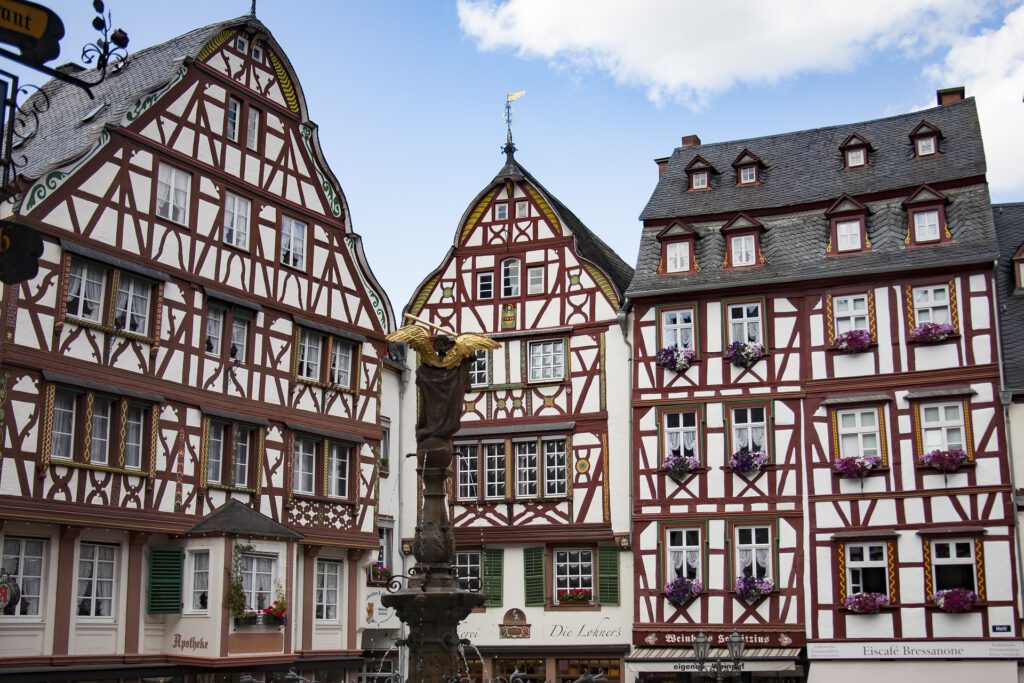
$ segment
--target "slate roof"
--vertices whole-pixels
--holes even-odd
[[[201,521],[188,530],[187,535],[231,535],[286,539],[303,539],[304,535],[283,525],[236,499],[231,499],[218,509],[210,513]]]
[[[249,23],[267,30],[254,16],[244,16],[198,28],[158,45],[148,47],[130,55],[127,66],[119,72],[109,72],[105,80],[91,90],[96,99],[90,99],[87,93],[76,86],[53,78],[40,88],[49,97],[49,107],[39,113],[38,134],[14,151],[15,159],[24,158],[24,164],[18,168],[20,174],[32,179],[37,178],[50,168],[61,165],[85,152],[96,139],[105,125],[117,126],[130,106],[142,95],[156,89],[171,78],[186,57],[193,58],[206,43],[224,29]],[[87,82],[95,81],[99,76],[93,68],[73,75]],[[42,98],[35,93],[21,108],[26,111]],[[106,105],[88,122],[81,121],[100,104]]]
[[[999,260],[997,268],[997,282],[1000,311],[1001,338],[1006,388],[1016,392],[1024,392],[1024,290],[1016,288],[1012,259],[1014,255],[1024,244],[1024,202],[992,206],[999,246]]]
[[[917,186],[984,175],[985,160],[974,101],[969,99],[954,104],[890,118],[781,135],[676,149],[641,217],[648,222],[643,231],[635,275],[626,296],[631,297],[815,279],[877,275],[889,272],[985,263],[996,259],[995,235],[987,186],[982,183],[947,190],[946,218],[953,240],[936,246],[906,247],[908,216],[901,203]],[[867,207],[867,230],[872,249],[861,253],[825,256],[830,232],[825,210],[844,193],[860,198]],[[735,271],[722,269],[726,241],[717,230],[740,211],[748,211],[766,228],[761,238],[766,264],[762,267]],[[765,162],[761,185],[738,187],[731,172],[714,177],[710,192],[688,192],[684,167],[699,153],[717,167],[727,168],[745,147]],[[659,275],[661,245],[656,238],[672,217],[688,222],[700,235],[695,243],[699,272],[676,275]],[[942,130],[941,154],[915,160],[909,134],[924,119]],[[875,148],[867,168],[845,169],[839,147],[852,132],[862,135]],[[864,195],[906,189],[902,196],[864,202]],[[701,216],[719,216],[713,220],[701,220]]]

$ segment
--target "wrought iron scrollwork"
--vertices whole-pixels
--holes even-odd
[[[127,47],[129,40],[127,33],[121,27],[111,31],[112,16],[108,10],[105,16],[103,0],[94,0],[93,5],[97,15],[92,22],[93,28],[97,30],[102,36],[94,42],[85,44],[82,49],[81,58],[83,63],[90,65],[95,61],[97,70],[100,74],[100,79],[88,85],[97,85],[105,79],[109,69],[115,72],[119,71],[125,64],[128,58]]]

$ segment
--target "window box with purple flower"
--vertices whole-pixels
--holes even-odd
[[[742,599],[748,602],[753,602],[762,598],[768,595],[774,591],[774,584],[769,578],[758,579],[752,576],[748,576],[744,575],[737,578],[734,587],[734,592]]]
[[[936,449],[923,455],[920,460],[920,465],[934,469],[940,472],[947,473],[954,472],[969,462],[969,455],[964,451],[959,449],[947,450]]]
[[[970,611],[980,605],[981,602],[979,597],[974,591],[963,588],[950,589],[937,591],[932,597],[932,603],[941,610],[947,613],[956,614]]]
[[[697,457],[684,455],[678,450],[673,450],[669,455],[664,458],[661,469],[667,476],[680,483],[684,480],[692,473],[700,467],[700,462]]]
[[[836,336],[834,340],[834,349],[839,352],[844,353],[858,353],[866,351],[872,344],[871,336],[869,330],[859,329],[852,329]]]
[[[729,461],[729,468],[734,471],[740,473],[755,473],[760,471],[768,462],[768,455],[761,451],[756,451],[744,446],[731,455]]]
[[[849,611],[858,614],[877,614],[884,608],[890,606],[890,602],[888,596],[881,593],[873,592],[863,592],[847,597],[844,602],[844,607]]]
[[[910,341],[926,344],[941,343],[957,335],[957,331],[955,327],[948,323],[922,323],[911,329],[910,336]]]
[[[664,586],[663,593],[667,600],[674,605],[681,606],[698,596],[703,590],[703,586],[699,580],[680,576],[675,578]]]
[[[724,355],[734,366],[748,368],[766,356],[765,347],[761,344],[754,342],[742,342],[736,341],[729,345]]]
[[[656,355],[656,363],[661,366],[677,372],[685,372],[691,365],[696,354],[693,348],[685,348],[673,345],[660,349]]]
[[[868,455],[869,456],[850,456],[837,459],[833,464],[833,471],[842,477],[851,478],[863,478],[881,466],[881,457]]]

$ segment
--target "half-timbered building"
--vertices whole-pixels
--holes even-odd
[[[501,343],[500,350],[479,353],[470,371],[471,389],[466,396],[461,430],[455,435],[454,475],[449,497],[457,549],[457,563],[466,587],[483,589],[487,607],[470,615],[461,628],[483,658],[469,661],[476,680],[509,677],[517,668],[529,681],[574,680],[587,671],[603,671],[610,681],[621,680],[623,656],[628,647],[629,600],[619,581],[629,582],[631,564],[628,550],[628,405],[623,392],[628,356],[625,334],[618,316],[620,300],[632,273],[629,267],[517,161],[509,141],[506,164],[473,200],[458,223],[452,247],[415,293],[405,312],[455,331],[486,333]],[[415,463],[406,462],[406,500],[415,500]]]
[[[367,581],[370,562],[390,564],[394,519],[377,506],[381,490],[394,499],[395,478],[388,478],[390,419],[397,416],[401,363],[390,359],[384,336],[393,324],[389,301],[370,270],[339,185],[325,161],[296,73],[270,31],[252,15],[198,29],[135,54],[88,95],[56,79],[44,87],[51,106],[40,115],[39,133],[16,151],[25,159],[21,191],[6,211],[44,236],[39,276],[4,291],[0,353],[0,529],[4,568],[21,588],[20,600],[0,616],[4,677],[64,680],[89,667],[105,669],[103,679],[294,668],[321,681],[340,681],[397,622],[375,612]]]
[[[746,640],[745,671],[795,680],[898,680],[912,667],[916,678],[1012,677],[1021,653],[1012,495],[1003,413],[1000,407],[994,273],[995,235],[975,103],[960,90],[940,91],[940,107],[890,118],[760,138],[709,144],[689,135],[670,157],[658,160],[659,181],[641,217],[644,225],[635,277],[627,292],[633,333],[632,405],[635,608],[630,674],[646,679],[696,680],[686,665],[695,635],[703,630],[719,647],[734,630]]]

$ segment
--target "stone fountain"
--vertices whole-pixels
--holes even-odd
[[[446,490],[453,459],[452,436],[459,428],[464,396],[469,386],[469,366],[477,349],[498,349],[498,343],[481,335],[452,333],[432,336],[422,327],[410,325],[388,336],[389,341],[407,342],[417,352],[420,361],[416,381],[420,411],[416,422],[417,472],[422,483],[422,504],[417,512],[417,522],[412,550],[417,563],[411,570],[404,588],[396,576],[382,600],[384,605],[395,609],[400,620],[407,625],[409,634],[404,643],[408,653],[409,668],[408,683],[445,683],[456,677],[460,667],[460,650],[465,641],[460,641],[456,626],[475,608],[484,606],[484,594],[460,588],[454,566],[455,542],[446,502]]]

